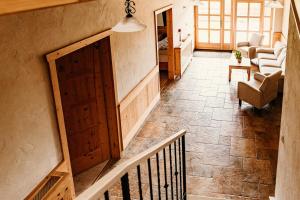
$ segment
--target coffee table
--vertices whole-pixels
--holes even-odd
[[[229,65],[229,83],[231,80],[231,76],[233,68],[234,69],[238,69],[247,70],[248,77],[248,81],[250,80],[251,68],[251,62],[249,58],[244,58],[243,56],[242,61],[241,63],[238,63],[237,59],[236,59],[234,54],[232,54],[230,59],[229,60],[228,67]]]

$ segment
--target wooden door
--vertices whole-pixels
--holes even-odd
[[[111,158],[110,143],[106,107],[102,69],[106,66],[102,66],[104,62],[101,61],[100,52],[101,41],[95,43],[80,49],[56,60],[57,70],[62,104],[67,137],[71,163],[73,174],[77,174]]]

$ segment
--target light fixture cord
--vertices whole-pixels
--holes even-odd
[[[132,17],[133,15],[136,11],[135,6],[135,2],[132,0],[126,0],[125,3],[125,11],[127,15],[127,17]]]

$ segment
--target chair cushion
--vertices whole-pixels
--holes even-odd
[[[261,46],[261,43],[263,39],[263,35],[255,33],[253,34],[252,34],[250,39],[249,42],[250,46],[257,46],[255,47]]]
[[[277,63],[279,62],[277,60],[261,59],[259,61],[259,68],[266,67],[272,67],[281,68],[281,63]]]
[[[257,58],[255,58],[251,60],[251,63],[257,66],[259,66],[259,59]]]
[[[258,53],[257,56],[259,59],[265,59],[276,60],[277,58],[274,54],[264,53]]]
[[[276,57],[276,58],[280,55],[281,51],[287,46],[285,44],[279,41],[277,41],[274,46],[274,54]]]

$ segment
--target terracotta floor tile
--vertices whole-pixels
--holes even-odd
[[[232,137],[231,140],[230,155],[238,156],[249,157],[256,157],[255,144],[255,140],[253,139],[246,139],[242,138]]]
[[[227,53],[195,52],[198,57],[194,57],[192,62],[180,80],[169,83],[161,94],[161,101],[147,119],[143,127],[124,152],[121,163],[156,144],[162,140],[182,129],[186,129],[186,154],[188,194],[199,200],[206,197],[219,197],[224,199],[243,200],[265,200],[269,196],[274,194],[279,137],[281,110],[281,97],[272,104],[258,112],[250,105],[246,103],[240,108],[238,104],[237,93],[237,83],[241,80],[246,80],[246,72],[235,70],[232,76],[232,81],[228,83],[228,69],[226,65],[227,59],[231,55]],[[144,180],[144,186],[146,195],[145,199],[149,199],[149,193],[148,180]],[[153,175],[157,174],[156,169],[155,158],[151,158]],[[163,165],[162,154],[160,156],[160,169]],[[147,170],[142,172],[143,177],[147,177]],[[154,191],[157,200],[157,186]],[[161,179],[163,179],[163,169],[161,169]],[[157,184],[156,177],[152,184]],[[141,167],[146,170],[146,164]],[[175,148],[172,146],[172,155]],[[162,193],[166,194],[163,187]],[[171,178],[170,173],[166,177]]]
[[[218,108],[214,108],[213,110],[213,114],[212,118],[213,120],[228,121],[232,121],[233,117],[233,111],[232,109]]]

